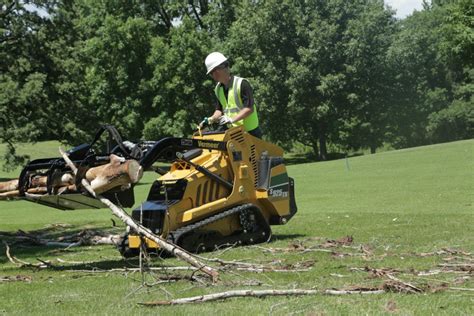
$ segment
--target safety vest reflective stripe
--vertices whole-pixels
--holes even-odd
[[[219,101],[222,106],[224,114],[232,118],[236,116],[240,111],[243,107],[241,96],[241,85],[243,78],[238,77],[234,76],[233,86],[229,89],[227,99],[224,93],[224,89],[221,83],[218,83],[215,88],[215,93]],[[259,125],[257,112],[255,103],[253,106],[253,112],[246,118],[237,122],[233,122],[233,126],[244,125],[246,131],[250,131],[258,127]]]
[[[238,108],[227,108],[224,110],[224,114],[232,113],[236,113],[240,112],[240,109]]]
[[[234,99],[237,107],[240,111],[242,108],[242,102],[240,96],[240,90],[241,84],[243,79],[239,77],[235,77],[234,79],[233,88]]]

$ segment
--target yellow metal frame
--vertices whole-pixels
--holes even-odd
[[[212,172],[233,183],[233,189],[231,193],[220,184],[219,192],[214,195],[211,191],[210,186],[217,192],[217,182],[209,183],[213,181],[190,165],[179,161],[173,163],[169,172],[158,179],[164,183],[173,183],[180,179],[187,179],[187,188],[181,200],[170,207],[163,229],[163,238],[169,232],[218,213],[235,205],[251,203],[259,207],[267,221],[272,216],[284,216],[290,214],[289,201],[271,201],[266,190],[256,190],[256,172],[258,172],[258,161],[264,152],[268,156],[283,157],[283,151],[280,147],[252,136],[246,132],[242,126],[232,128],[221,134],[213,134],[209,135],[195,134],[193,138],[199,140],[227,141],[227,151],[220,151],[212,149],[204,149],[201,155],[191,160],[193,163],[203,166]],[[218,225],[213,225],[213,229],[219,229],[221,233],[228,232],[234,224],[223,221]],[[129,248],[138,248],[141,243],[140,237],[131,235],[129,241]],[[286,168],[283,164],[273,170],[273,174],[286,173]],[[158,248],[157,244],[150,240],[143,238],[148,248]],[[207,189],[206,194],[202,193]]]

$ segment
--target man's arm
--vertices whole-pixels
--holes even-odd
[[[239,121],[246,118],[247,117],[253,112],[253,108],[248,108],[246,107],[239,111],[239,113],[231,120],[234,122]]]

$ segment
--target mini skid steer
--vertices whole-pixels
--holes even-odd
[[[144,141],[136,143],[123,140],[113,126],[103,126],[91,144],[83,144],[68,151],[68,156],[80,170],[71,185],[57,189],[58,179],[72,172],[62,158],[36,159],[23,168],[18,181],[18,198],[64,210],[106,207],[100,201],[92,197],[80,184],[89,169],[110,163],[113,156],[137,161],[141,170],[156,170],[161,175],[152,183],[147,199],[132,210],[131,217],[158,235],[191,252],[211,251],[222,246],[231,245],[262,243],[270,240],[272,234],[270,226],[286,224],[297,211],[294,194],[294,180],[288,176],[283,157],[283,151],[280,147],[250,135],[241,127],[235,127],[222,131],[198,131],[190,138],[169,137],[156,141]],[[151,252],[159,252],[159,246],[152,241],[128,229],[119,248],[124,257],[137,256],[141,247]],[[132,208],[134,204],[134,184],[109,188],[101,194],[119,206]],[[116,144],[107,153],[97,153],[92,146],[106,130]],[[40,176],[45,179],[45,191],[41,194],[30,194],[34,184],[34,179]],[[169,170],[155,166],[156,162],[170,162]]]

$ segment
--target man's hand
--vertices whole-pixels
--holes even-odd
[[[207,117],[205,117],[199,124],[198,126],[200,130],[201,129],[206,126],[209,125],[209,121]]]
[[[218,118],[214,118],[213,116],[209,117],[205,117],[201,123],[199,124],[199,128],[201,129],[206,126],[217,123],[219,120]]]
[[[229,117],[225,115],[224,115],[220,117],[219,121],[219,125],[223,125],[232,124],[233,122],[233,120]]]
[[[212,116],[207,118],[208,122],[208,124],[214,124],[218,122],[219,118],[214,118],[216,117]]]

